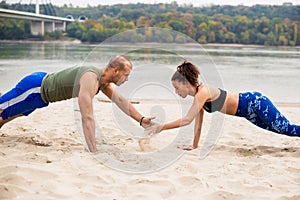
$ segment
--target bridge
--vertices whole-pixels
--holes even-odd
[[[34,35],[40,35],[44,36],[45,32],[53,32],[57,30],[66,31],[66,26],[68,22],[72,22],[75,20],[74,19],[59,17],[47,15],[40,14],[39,11],[39,5],[37,0],[36,9],[36,13],[25,12],[21,11],[12,10],[0,8],[0,17],[2,17],[20,19],[30,20],[31,22],[31,33]]]

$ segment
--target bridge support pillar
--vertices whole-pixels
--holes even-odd
[[[45,29],[43,29],[47,32],[54,32],[55,30],[55,22],[45,22]]]
[[[0,8],[0,17],[9,18],[21,19],[26,20],[30,20],[31,22],[31,33],[34,35],[40,35],[44,36],[46,31],[48,32],[52,32],[57,30],[62,31],[66,31],[67,22],[68,23],[74,21],[73,19],[67,18],[57,17],[53,16],[49,16],[31,13],[21,11],[17,11]]]
[[[39,35],[39,34],[43,36],[44,36],[45,32],[45,25],[44,21],[31,21],[31,31],[33,35]]]
[[[66,31],[66,22],[61,22],[39,21],[31,21],[31,33],[34,35],[40,35],[44,36],[45,34],[45,32],[53,32],[57,30],[62,31]]]
[[[66,31],[66,22],[56,22],[55,25],[55,30],[64,31]]]

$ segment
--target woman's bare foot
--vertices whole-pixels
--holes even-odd
[[[192,145],[185,145],[178,147],[182,149],[182,150],[189,151],[196,149],[197,148]]]

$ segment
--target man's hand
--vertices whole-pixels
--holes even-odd
[[[144,117],[141,122],[141,126],[144,128],[146,128],[152,125],[153,124],[152,120],[156,118],[154,117]]]

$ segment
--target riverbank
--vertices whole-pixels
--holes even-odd
[[[229,44],[215,43],[212,43],[208,44],[202,44],[203,46],[214,47],[241,47],[258,48],[289,48],[287,49],[293,48],[300,49],[300,46],[271,46],[261,45],[245,44]]]
[[[71,38],[67,38],[69,39],[59,40],[0,40],[0,43],[74,43],[78,44],[83,43],[80,40]]]
[[[212,43],[202,44],[198,43],[194,42],[196,43],[191,43],[191,45],[196,45],[194,44],[200,45],[204,47],[234,47],[241,48],[245,47],[250,48],[285,48],[290,49],[294,48],[296,49],[300,49],[300,46],[270,46],[260,45],[248,44],[244,44],[226,43],[227,44],[221,43]],[[65,43],[84,44],[90,44],[92,45],[96,43],[86,43],[74,38],[67,38],[69,39],[61,40],[0,40],[0,43]],[[146,44],[144,45],[151,44],[158,44],[156,45],[163,44],[169,44],[167,43],[148,43],[144,42],[146,43],[139,43],[142,44]],[[184,45],[189,45],[189,43],[184,43]],[[177,43],[175,44],[179,44],[181,43]],[[117,42],[115,43],[120,43],[118,42]],[[125,43],[123,44],[128,44],[126,43]]]

